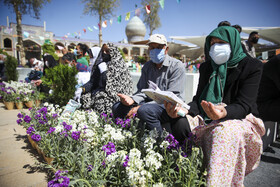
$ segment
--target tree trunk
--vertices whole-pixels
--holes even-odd
[[[22,22],[22,17],[21,13],[18,8],[18,6],[16,2],[14,2],[13,7],[14,5],[14,10],[16,14],[17,25],[16,29],[17,27],[18,42],[17,47],[18,45],[17,49],[19,49],[20,55],[20,62],[23,67],[26,63],[25,62],[25,55],[23,43],[22,31],[21,20]]]
[[[103,43],[102,38],[102,19],[100,15],[99,17],[99,47],[102,47],[102,41]]]

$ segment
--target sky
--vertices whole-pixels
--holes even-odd
[[[175,0],[165,0],[165,5],[164,9],[160,9],[159,14],[161,23],[161,27],[152,32],[157,33],[164,34],[169,42],[171,41],[170,36],[195,36],[208,35],[218,24],[221,21],[227,20],[233,24],[238,24],[244,27],[280,27],[280,0],[183,0],[179,3]],[[39,26],[43,26],[45,20],[47,31],[51,31],[57,36],[63,36],[68,33],[81,32],[81,38],[85,39],[98,40],[98,30],[93,29],[91,33],[86,27],[92,28],[98,24],[98,16],[82,14],[86,4],[79,0],[52,0],[51,2],[44,5],[40,12],[40,19],[33,18],[29,15],[23,15],[22,20],[22,24],[26,24]],[[108,28],[102,28],[103,36],[103,41],[117,42],[127,38],[125,32],[125,28],[128,22],[124,20],[126,13],[131,12],[130,20],[134,15],[135,5],[142,9],[141,0],[120,0],[120,5],[116,10],[113,17],[113,25],[108,24]],[[10,22],[16,23],[16,16],[12,9],[5,6],[2,0],[0,2],[0,25],[7,25],[7,15],[9,18]],[[117,18],[120,14],[123,17],[121,23],[117,23]],[[148,39],[148,28],[144,39]],[[143,8],[141,14],[146,14]],[[84,34],[83,29],[88,31]],[[139,18],[143,20],[143,15]],[[245,34],[243,36],[249,36]]]

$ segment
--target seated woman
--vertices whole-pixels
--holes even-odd
[[[260,115],[261,119],[265,121],[271,121],[280,122],[280,117],[279,113],[280,109],[280,53],[272,58],[265,64],[264,65],[262,77],[259,90],[258,98],[257,100],[258,108]]]
[[[122,93],[128,95],[132,94],[132,79],[128,69],[122,57],[120,52],[117,47],[110,43],[103,45],[95,62],[92,68],[90,80],[86,84],[82,86],[83,92],[81,99],[81,103],[83,108],[91,108],[95,111],[99,113],[105,113],[109,114],[112,112],[112,108],[113,104],[119,101],[119,96],[118,98],[117,93]]]
[[[177,113],[183,111],[187,114],[184,123],[175,124],[173,125],[190,126],[197,139],[197,143],[202,146],[207,167],[207,186],[243,186],[244,177],[258,166],[262,149],[262,141],[260,137],[264,135],[265,129],[262,120],[254,117],[258,115],[256,101],[262,70],[262,63],[255,59],[246,56],[242,49],[239,32],[234,28],[227,26],[221,26],[212,31],[206,38],[206,51],[210,56],[209,60],[201,64],[200,69],[200,77],[197,92],[192,101],[189,110],[179,107],[172,106],[171,103],[164,103],[168,114],[174,118],[179,117]],[[182,134],[185,132],[177,132]]]

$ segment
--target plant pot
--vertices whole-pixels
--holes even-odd
[[[51,163],[54,159],[55,158],[47,157],[46,157],[44,153],[42,154],[45,161],[50,165],[51,165]]]
[[[41,102],[40,100],[35,100],[35,106],[38,107],[40,107],[38,106],[42,103]]]
[[[30,135],[27,135],[29,141],[34,149],[36,149],[37,145],[35,141],[33,141]]]
[[[22,109],[23,107],[23,103],[21,102],[17,102],[15,103],[16,105],[17,110],[18,109]]]
[[[6,106],[7,110],[11,110],[14,109],[14,102],[4,102],[5,106]]]
[[[29,102],[25,102],[25,104],[27,108],[31,108],[33,105],[33,101],[27,101]]]

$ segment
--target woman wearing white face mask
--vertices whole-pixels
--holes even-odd
[[[245,176],[258,166],[262,149],[262,142],[261,137],[265,131],[263,123],[260,119],[254,116],[258,116],[256,101],[262,70],[262,65],[259,61],[249,57],[243,52],[238,31],[234,28],[227,26],[223,26],[217,28],[209,34],[206,40],[206,52],[209,53],[210,60],[200,65],[200,77],[197,92],[190,104],[190,110],[185,110],[179,107],[175,108],[169,103],[165,103],[166,110],[169,115],[174,118],[178,117],[177,113],[180,109],[186,113],[186,125],[189,125],[192,131],[197,137],[197,143],[202,146],[207,166],[207,186],[243,186],[243,181]]]

